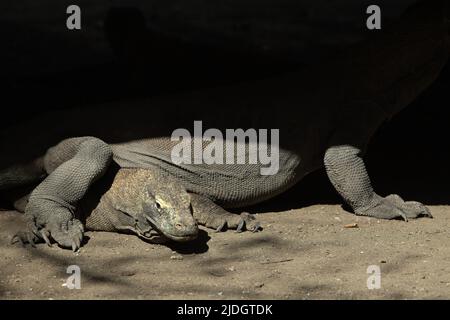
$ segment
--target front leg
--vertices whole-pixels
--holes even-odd
[[[254,216],[246,212],[244,212],[239,215],[227,211],[206,197],[191,193],[191,203],[194,217],[197,221],[198,224],[214,229],[217,231],[221,231],[227,228],[230,229],[236,229],[238,233],[245,229],[249,231],[256,232],[260,230],[260,223],[256,220]]]
[[[360,155],[361,153],[360,149],[350,145],[336,145],[329,148],[325,153],[324,162],[329,179],[337,191],[352,208],[356,214],[383,219],[390,219],[401,218],[405,220],[421,217],[432,217],[430,211],[421,203],[412,201],[406,202],[397,195],[391,195],[386,197],[382,197],[375,193],[372,187],[371,182],[366,170],[364,162]]]
[[[108,167],[112,157],[112,152],[110,146],[99,139],[91,137],[66,139],[48,151],[44,158],[46,170],[50,174],[43,182],[38,185],[31,195],[25,209],[25,213],[30,231],[15,236],[19,241],[33,243],[38,237],[49,243],[49,237],[53,238],[62,247],[71,248],[75,251],[79,248],[83,237],[84,229],[82,223],[74,215],[77,203],[85,194],[94,181],[103,175]]]

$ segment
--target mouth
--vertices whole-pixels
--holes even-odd
[[[152,217],[148,216],[146,216],[147,221],[148,221],[153,228],[153,232],[154,234],[150,236],[152,237],[158,235],[174,241],[181,242],[185,242],[193,240],[197,237],[198,233],[198,229],[196,229],[194,233],[186,234],[175,234],[168,232],[163,232],[159,226],[159,225]],[[142,236],[146,237],[146,234]]]
[[[169,239],[162,234],[154,230],[153,231],[139,232],[137,233],[138,237],[145,241],[155,244],[162,244],[166,243]]]

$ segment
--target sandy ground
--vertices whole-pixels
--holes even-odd
[[[174,246],[148,244],[134,236],[99,232],[87,232],[88,241],[78,253],[40,245],[35,249],[8,245],[11,235],[21,226],[22,218],[18,213],[10,211],[0,212],[0,297],[4,299],[329,299],[385,299],[450,298],[450,249],[448,245],[450,220],[450,206],[430,206],[435,219],[422,219],[406,223],[401,221],[385,221],[355,216],[345,211],[338,205],[315,205],[295,210],[257,214],[265,229],[258,234],[228,232],[222,234],[204,230],[194,243]],[[78,265],[81,270],[81,290],[70,290],[64,284],[68,276],[66,270],[69,265]],[[374,264],[381,268],[381,289],[367,289],[367,267]],[[359,228],[345,228],[344,225],[356,223]]]
[[[309,204],[292,206],[278,200],[283,209],[258,215],[265,230],[257,234],[228,232],[224,233],[203,232],[197,242],[176,246],[150,245],[133,236],[107,233],[87,233],[88,240],[78,254],[65,250],[39,245],[37,249],[9,245],[10,238],[21,226],[21,215],[10,211],[0,212],[0,299],[184,299],[322,299],[326,298],[355,299],[450,298],[450,256],[449,239],[450,207],[436,204],[448,204],[449,150],[441,145],[448,133],[447,114],[440,109],[448,104],[449,67],[445,74],[421,99],[386,126],[371,149],[379,158],[369,158],[369,168],[380,194],[398,192],[406,198],[429,203],[435,218],[407,222],[378,220],[358,217],[346,212],[338,205],[309,205],[318,201],[311,200],[315,190],[305,183],[302,196]],[[180,33],[194,39],[208,30],[213,36],[222,35],[251,40],[261,47],[306,61],[327,48],[356,40],[361,25],[359,0],[331,5],[329,1],[307,1],[301,6],[295,1],[281,1],[279,8],[273,8],[274,1],[259,1],[256,7],[253,0],[235,1],[236,5],[228,7],[209,4],[204,0],[189,2],[176,0],[176,5],[160,0],[151,0],[140,6],[150,26],[154,25],[166,32]],[[19,78],[44,72],[66,72],[112,59],[112,54],[103,35],[102,22],[112,1],[78,1],[83,9],[83,32],[71,33],[65,27],[64,13],[68,2],[64,0],[56,6],[53,1],[8,1],[0,2],[1,13],[0,32],[6,49],[0,52],[0,64],[9,84],[11,75]],[[100,91],[102,82],[109,96],[115,91],[110,85],[117,82],[122,86],[125,81],[112,71],[78,90],[77,81],[69,82],[71,100],[75,90],[84,102],[89,102],[89,85]],[[35,87],[41,80],[17,92],[27,92],[35,101],[52,106],[50,99],[54,95],[53,104],[61,105],[62,98],[54,92],[55,83],[64,82],[57,73],[50,84]],[[75,264],[81,268],[81,290],[70,290],[63,286],[68,276],[67,267]],[[381,269],[381,289],[369,290],[366,285],[369,265],[378,265]],[[51,90],[51,94],[36,97],[36,92]],[[350,223],[357,223],[360,228],[343,228]],[[352,2],[357,13],[347,8]],[[340,20],[338,25],[332,23],[335,16]],[[412,0],[402,0],[402,7]],[[94,74],[88,73],[83,82]],[[383,8],[391,2],[383,1]]]

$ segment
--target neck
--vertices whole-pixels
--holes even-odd
[[[116,209],[112,207],[110,203],[106,199],[102,198],[97,207],[90,212],[86,219],[86,226],[88,230],[101,231],[107,231],[111,232],[124,231],[128,229],[134,224],[134,219],[125,215],[118,213]]]

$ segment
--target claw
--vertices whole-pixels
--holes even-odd
[[[17,234],[15,234],[11,239],[10,244],[14,244],[18,242],[22,245],[23,248],[25,245],[21,237]]]
[[[402,211],[401,216],[404,220],[406,222],[408,222],[408,217],[407,219],[406,213],[405,215]]]
[[[48,231],[47,231],[44,229],[40,231],[40,234],[41,236],[44,240],[46,244],[50,247],[52,247],[52,245],[49,239],[48,235],[49,235]]]
[[[239,224],[236,230],[237,233],[241,233],[242,232],[245,225],[245,221],[243,218],[239,223]]]
[[[252,230],[253,233],[259,232],[261,228],[261,226],[260,222],[257,222],[253,229]]]
[[[225,220],[216,230],[216,232],[220,232],[223,231],[223,230],[227,224],[227,223]]]
[[[433,217],[430,210],[426,207],[425,208],[425,212],[424,216],[432,219]]]
[[[70,249],[75,252],[81,247],[81,243],[83,238],[83,234],[82,232],[83,228],[80,222],[73,218],[74,221],[70,221],[66,222],[65,221],[59,222],[54,222],[47,224],[46,230],[46,234],[48,238],[52,238],[60,247]],[[66,231],[66,227],[68,228]]]
[[[28,234],[27,235],[27,239],[30,244],[33,248],[36,248],[36,244],[35,243],[32,235]]]
[[[79,238],[76,238],[74,242],[75,242],[77,250],[81,247],[81,242]]]

